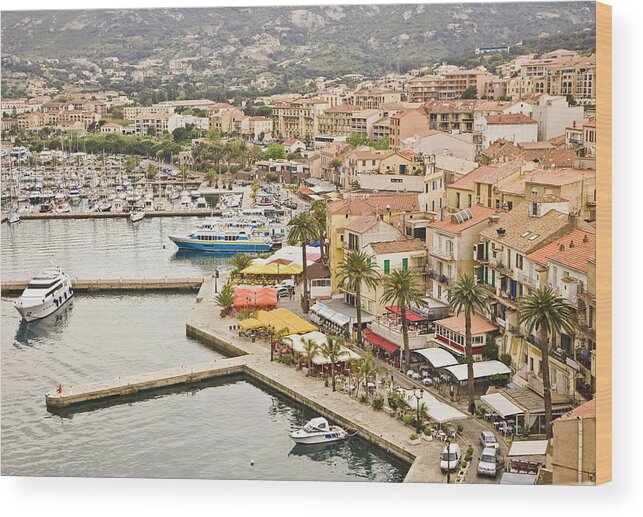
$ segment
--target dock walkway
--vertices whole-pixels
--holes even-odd
[[[204,282],[204,278],[172,278],[150,279],[126,279],[122,278],[110,279],[81,279],[73,278],[72,285],[75,291],[80,292],[123,291],[173,290],[199,290]],[[1,288],[2,293],[21,293],[26,287],[29,281],[27,280],[8,280],[1,282]]]
[[[38,219],[51,220],[80,219],[99,219],[122,218],[128,218],[131,213],[125,212],[71,212],[57,213],[53,212],[47,213],[20,213],[21,220],[34,220]],[[145,210],[145,218],[172,217],[194,217],[219,216],[223,213],[220,209],[206,209],[174,210],[163,211]],[[3,215],[3,222],[7,216]]]

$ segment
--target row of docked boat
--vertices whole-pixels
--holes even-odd
[[[44,318],[52,314],[61,308],[70,301],[74,293],[72,282],[68,275],[63,272],[60,267],[52,264],[37,275],[29,282],[20,297],[15,301],[14,305],[17,310],[25,321],[29,322]]]

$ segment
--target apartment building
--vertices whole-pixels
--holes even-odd
[[[374,135],[373,126],[375,122],[382,118],[383,112],[378,109],[362,109],[358,111],[354,111],[351,120],[351,133],[367,134],[369,138],[377,139]],[[388,126],[386,129],[386,134],[388,134]]]
[[[307,141],[312,141],[315,136],[320,134],[319,127],[319,120],[324,110],[328,109],[329,105],[326,101],[319,99],[297,99],[287,103],[281,104],[273,107],[273,115],[275,122],[275,130],[278,136],[283,138],[292,137],[302,138]]]
[[[387,103],[401,102],[401,92],[392,90],[382,89],[368,89],[366,90],[359,90],[352,93],[348,98],[349,104],[355,106],[359,106],[368,109],[380,109],[381,105]]]
[[[123,110],[123,115],[126,120],[146,119],[150,119],[157,116],[162,117],[167,117],[175,112],[175,106],[168,106],[154,105],[152,106],[126,106]]]
[[[573,150],[580,156],[596,156],[596,144],[597,140],[596,129],[596,122],[594,118],[586,118],[581,121],[575,121],[569,126],[565,128],[565,148]]]
[[[353,131],[353,123],[355,115],[364,109],[360,106],[336,106],[323,110],[319,117],[319,134],[324,135],[340,135],[349,136]],[[367,133],[367,131],[362,132]]]
[[[427,237],[427,246],[429,250],[429,272],[431,297],[442,302],[448,303],[448,287],[464,274],[472,273],[476,264],[472,251],[473,245],[479,242],[480,231],[488,226],[489,222],[488,218],[497,214],[496,210],[479,205],[475,205],[470,208],[464,209],[452,214],[444,220],[432,223],[428,226]]]
[[[428,127],[428,117],[423,111],[417,110],[404,110],[395,114],[390,117],[389,134],[389,148],[395,150],[399,150],[401,146],[401,142],[405,139],[414,135],[425,131]]]
[[[532,117],[538,124],[538,140],[548,140],[554,137],[565,134],[566,128],[575,122],[584,120],[584,108],[581,106],[570,106],[565,97],[561,96],[542,95],[533,105]]]
[[[476,155],[476,147],[473,142],[473,134],[453,134],[431,129],[429,129],[411,136],[402,140],[401,147],[402,150],[411,150],[415,152],[427,155],[433,155],[450,156],[466,160],[473,161]]]
[[[474,141],[480,151],[487,149],[495,140],[502,139],[511,142],[534,142],[538,140],[538,123],[533,119],[521,113],[514,114],[504,114],[481,116],[475,120],[474,133]]]

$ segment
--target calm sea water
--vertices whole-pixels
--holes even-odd
[[[184,323],[195,297],[191,294],[89,295],[76,295],[65,310],[44,320],[29,324],[22,323],[9,298],[2,300],[2,475],[265,479],[372,481],[402,481],[408,469],[357,438],[323,449],[295,448],[286,433],[313,416],[307,410],[242,378],[233,378],[181,390],[170,390],[124,402],[81,407],[81,411],[58,415],[47,412],[43,393],[62,382],[79,383],[109,378],[125,373],[147,371],[210,360],[223,356],[215,351],[185,336]]]
[[[53,259],[73,278],[87,279],[102,278],[175,278],[210,276],[214,269],[227,267],[228,257],[211,254],[177,252],[177,248],[167,237],[172,234],[184,234],[193,229],[199,218],[145,218],[137,223],[131,223],[128,218],[71,220],[22,220],[16,225],[1,224],[2,251],[2,279],[25,280],[36,274]]]

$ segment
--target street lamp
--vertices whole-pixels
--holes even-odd
[[[417,390],[414,386],[413,391],[413,395],[416,399],[417,416],[416,419],[416,431],[418,435],[419,435],[421,431],[420,426],[420,401],[423,397],[424,391],[423,389]]]
[[[214,280],[215,281],[214,286],[215,293],[218,293],[218,286],[219,270],[217,269],[215,269]]]
[[[451,442],[450,444],[450,439],[447,435],[446,441],[447,461],[447,484],[450,484],[450,455],[451,453],[450,448]]]

